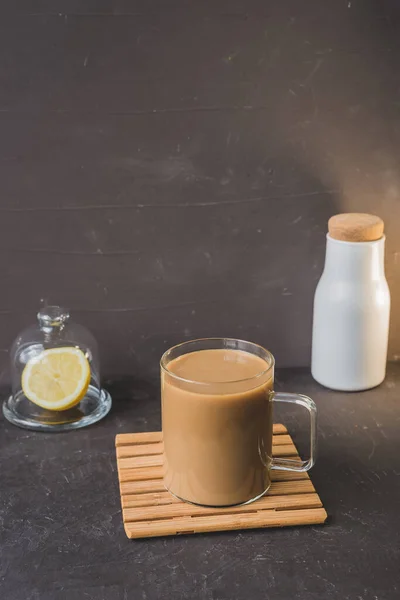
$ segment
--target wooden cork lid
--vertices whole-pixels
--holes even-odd
[[[339,240],[353,242],[357,242],[376,241],[382,237],[384,229],[384,221],[379,217],[374,215],[362,213],[344,213],[333,216],[329,219],[328,224],[329,235],[333,238]]]

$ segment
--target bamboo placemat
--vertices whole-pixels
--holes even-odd
[[[162,479],[163,445],[161,432],[121,434],[116,436],[116,450],[123,519],[126,534],[130,538],[139,538],[215,531],[315,524],[323,523],[327,519],[327,514],[315,489],[307,473],[300,473],[272,470],[272,484],[267,495],[253,503],[236,507],[222,508],[208,508],[192,505],[178,500],[165,490]],[[297,450],[286,428],[278,423],[273,430],[273,455],[277,457],[288,457],[299,458]]]

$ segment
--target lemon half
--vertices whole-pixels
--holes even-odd
[[[89,362],[84,354],[80,349],[72,347],[63,347],[44,350],[40,355],[29,360],[22,373],[22,388],[25,395],[30,401],[43,408],[50,410],[59,411],[71,408],[80,402],[86,393],[90,382],[91,374]]]

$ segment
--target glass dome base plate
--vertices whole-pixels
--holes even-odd
[[[32,406],[34,406],[25,396],[22,392],[16,396],[11,396],[3,402],[3,412],[4,416],[10,423],[23,428],[37,431],[58,432],[72,430],[85,427],[92,424],[96,423],[107,415],[111,407],[112,401],[110,394],[102,388],[99,395],[99,390],[90,384],[86,395],[76,407],[63,411],[49,411],[35,406],[36,411],[32,412]]]

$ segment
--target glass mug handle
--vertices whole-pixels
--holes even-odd
[[[300,461],[291,459],[279,458],[273,458],[272,460],[271,469],[275,469],[302,472],[308,471],[314,465],[316,458],[316,448],[317,446],[316,433],[317,411],[316,406],[313,400],[305,395],[289,393],[274,393],[273,398],[274,402],[292,403],[303,407],[309,412],[310,420],[310,459]]]

